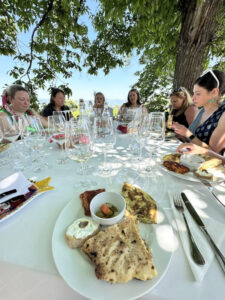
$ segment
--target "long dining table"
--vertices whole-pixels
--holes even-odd
[[[109,150],[107,154],[107,161],[112,169],[111,173],[106,176],[98,169],[103,160],[103,153],[96,151],[87,163],[85,177],[79,173],[80,163],[67,158],[65,164],[59,164],[56,159],[62,155],[61,150],[55,143],[49,144],[48,141],[44,147],[47,154],[44,158],[48,163],[48,167],[36,173],[33,172],[32,163],[26,163],[22,172],[27,179],[34,178],[40,180],[51,176],[50,186],[54,186],[54,190],[43,193],[14,215],[0,223],[0,300],[19,299],[23,300],[38,299],[46,300],[75,299],[79,300],[92,298],[91,293],[81,293],[69,285],[60,274],[53,256],[52,237],[58,218],[66,206],[72,201],[80,201],[79,194],[87,190],[104,188],[108,191],[115,190],[119,192],[124,182],[128,181],[132,184],[137,184],[144,190],[151,195],[166,214],[173,232],[173,236],[169,242],[171,254],[167,265],[159,281],[148,291],[135,298],[139,299],[168,300],[192,299],[205,300],[210,299],[223,300],[225,293],[225,275],[217,261],[214,257],[204,277],[200,282],[196,280],[191,269],[184,251],[177,228],[168,193],[175,193],[186,192],[193,202],[200,206],[204,216],[225,226],[225,209],[213,196],[207,188],[199,180],[194,181],[180,178],[168,172],[161,167],[161,156],[175,151],[179,143],[177,140],[168,140],[155,150],[158,154],[156,162],[152,167],[150,175],[143,171],[149,159],[147,152],[143,151],[143,161],[138,160],[138,147],[129,147],[135,144],[129,135],[118,133],[116,143],[113,149]],[[213,182],[214,192],[225,203],[225,182]],[[0,167],[0,181],[16,172],[11,165]],[[90,186],[79,186],[79,181],[86,178],[90,182]],[[124,292],[118,299],[133,299]],[[219,246],[222,253],[225,253],[225,240]],[[110,295],[104,295],[105,299],[110,299]],[[87,286],[87,290],[95,288]],[[153,253],[153,260],[157,253]],[[125,288],[128,283],[124,283]]]

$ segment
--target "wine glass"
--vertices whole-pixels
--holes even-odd
[[[61,114],[53,114],[53,116],[52,120],[53,124],[52,123],[53,129],[52,127],[53,134],[51,138],[57,143],[62,151],[62,156],[58,161],[59,164],[65,164],[66,160],[65,141],[65,130],[66,122],[64,116]]]
[[[6,116],[2,117],[1,116],[1,121],[2,131],[4,139],[5,140],[12,143],[15,143],[18,139],[20,135],[19,121],[18,123],[15,116]],[[20,121],[20,118],[19,119]]]
[[[158,154],[160,147],[164,141],[165,137],[165,120],[163,116],[161,115],[150,115],[149,126],[148,131],[148,135],[145,141],[145,147],[148,152],[149,152],[150,162],[152,165],[153,161],[153,156],[156,149]],[[147,166],[147,171],[151,171],[151,166]]]
[[[140,163],[142,160],[142,152],[145,142],[146,138],[148,134],[148,127],[149,121],[147,117],[143,117],[143,118],[140,123],[140,124],[137,125],[137,131],[136,129],[135,136],[137,141],[139,145],[139,157],[138,159]]]
[[[38,118],[34,116],[33,116],[29,118],[32,130],[32,133],[30,137],[31,142],[31,146],[34,154],[32,162],[35,163],[33,167],[33,171],[37,172],[42,170],[46,170],[49,166],[45,159],[46,155],[47,155],[46,151],[42,151],[47,141],[47,133],[42,124],[40,118]]]
[[[114,145],[116,141],[116,135],[112,117],[106,116],[102,116],[100,119],[99,117],[94,119],[94,135],[93,133],[95,147],[99,149],[103,152],[104,156],[104,160],[103,164],[102,173],[103,175],[107,175],[110,173],[110,169],[107,165],[107,151],[108,151],[113,148]]]
[[[89,160],[92,156],[93,152],[93,146],[89,130],[87,124],[84,122],[70,122],[69,132],[70,148],[71,149],[69,158],[73,160],[77,161],[81,164],[82,174],[83,179],[79,183],[80,186],[85,187],[91,184],[87,179],[86,177],[84,180],[85,172],[84,163]]]

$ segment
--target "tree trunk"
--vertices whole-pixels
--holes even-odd
[[[189,0],[180,0],[181,11],[182,15],[182,24],[180,36],[178,43],[174,80],[173,84],[175,88],[182,86],[186,88],[192,93],[194,82],[201,74],[203,70],[203,61],[206,54],[207,56],[207,47],[212,40],[215,33],[216,23],[216,16],[224,0],[207,0],[203,1]]]

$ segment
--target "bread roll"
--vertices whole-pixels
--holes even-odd
[[[100,229],[100,225],[90,218],[88,217],[84,217],[74,221],[67,229],[66,232],[66,239],[68,244],[70,248],[74,249],[82,246],[86,240],[98,233]]]
[[[213,175],[209,173],[205,170],[203,170],[200,168],[194,172],[195,175],[200,178],[207,179],[212,179]]]

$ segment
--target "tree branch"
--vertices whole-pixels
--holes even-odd
[[[30,62],[27,70],[25,75],[27,75],[29,79],[30,80],[29,76],[32,65],[33,59],[33,50],[34,40],[34,36],[38,28],[41,27],[45,20],[46,20],[47,16],[52,9],[54,1],[55,0],[50,0],[50,3],[49,1],[47,9],[46,11],[42,18],[39,22],[35,27],[32,33],[31,39],[30,54]]]

